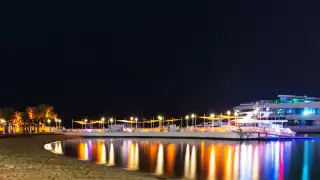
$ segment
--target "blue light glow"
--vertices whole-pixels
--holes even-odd
[[[307,109],[306,108],[303,112],[303,115],[307,115],[311,114],[311,111]]]

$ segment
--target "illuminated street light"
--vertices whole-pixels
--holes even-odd
[[[55,126],[57,129],[58,120],[56,117],[54,121],[55,121]]]
[[[61,126],[61,124],[62,120],[60,119],[58,119],[58,128],[62,127]]]
[[[185,118],[187,121],[187,125],[188,127],[189,116],[190,115],[186,115]]]
[[[137,124],[138,118],[135,118],[136,126],[137,129]]]
[[[133,121],[134,119],[134,117],[130,117],[130,120]]]
[[[51,120],[49,119],[47,119],[47,121],[49,125],[49,132],[51,132]]]
[[[159,115],[158,118],[158,119],[160,122],[159,121],[159,126],[162,126],[164,123],[163,119],[164,121],[164,117]],[[162,123],[162,124],[161,125],[161,123]]]
[[[112,126],[113,120],[114,122],[113,118],[110,118],[110,122]]]
[[[84,119],[85,124],[84,124],[86,130],[87,125],[86,124],[88,121],[87,119]]]
[[[196,124],[196,115],[195,114],[191,114],[191,116],[194,128],[195,130]]]
[[[210,116],[212,118],[214,118],[215,114],[214,116],[214,113],[211,113]]]
[[[104,125],[105,119],[106,118],[102,117],[101,120],[102,123],[99,123],[101,128],[104,129]]]
[[[228,126],[230,122],[230,115],[231,113],[228,109],[227,113],[228,117]]]

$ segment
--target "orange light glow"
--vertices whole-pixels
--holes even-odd
[[[215,149],[213,144],[210,149],[211,149],[210,153],[210,157],[209,166],[207,179],[210,180],[214,180],[216,177],[216,166],[215,153]]]
[[[158,150],[158,145],[156,144],[151,143],[149,147],[150,147],[149,150],[149,158],[148,156],[150,169],[152,172],[156,167],[157,154]]]
[[[139,169],[139,147],[137,143],[135,144],[130,144],[129,150],[128,154],[129,154],[128,164],[128,168],[129,170],[133,170],[134,171]]]
[[[88,147],[87,143],[83,142],[80,142],[78,146],[78,159],[81,160],[88,160]]]
[[[115,164],[115,159],[114,146],[112,142],[111,142],[110,146],[109,155],[109,161],[108,165],[110,166],[114,166]]]
[[[176,145],[174,144],[168,144],[167,147],[167,153],[166,151],[167,157],[167,161],[166,159],[167,167],[167,171],[168,175],[172,176],[171,175],[173,174],[175,161]]]
[[[105,146],[104,141],[99,140],[97,141],[97,145],[96,162],[99,164],[106,164],[106,150]]]
[[[200,148],[201,154],[201,160],[200,158],[201,169],[202,173],[205,173],[206,169],[205,168],[205,159],[204,161],[205,157],[205,145],[204,141],[201,141],[201,150]]]
[[[157,158],[157,162],[155,174],[159,175],[163,175],[164,171],[164,166],[163,168],[164,164],[164,157],[163,146],[161,143],[159,146]]]
[[[232,155],[231,148],[229,145],[227,148],[227,156],[225,156],[226,158],[225,171],[224,171],[225,173],[224,178],[225,176],[225,180],[231,180],[231,176],[232,162]]]

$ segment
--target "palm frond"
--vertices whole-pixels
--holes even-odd
[[[34,120],[32,119],[36,119],[36,107],[27,107],[26,110],[27,116],[28,114],[29,119]]]

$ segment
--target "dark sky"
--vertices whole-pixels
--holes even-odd
[[[319,4],[312,4],[308,1],[242,1],[236,0],[206,1],[154,1],[150,0],[142,1],[125,0],[121,1],[17,1],[1,1],[0,6],[1,19],[0,34],[1,81],[0,96],[0,106],[9,106],[23,109],[24,106],[42,103],[53,105],[62,118],[68,121],[73,117],[83,116],[96,117],[103,115],[114,115],[120,118],[132,115],[138,115],[142,112],[148,117],[162,112],[169,116],[183,115],[189,112],[205,113],[211,110],[215,112],[224,111],[242,102],[264,99],[274,99],[277,94],[289,94],[319,96],[320,88],[319,80],[320,48]]]

